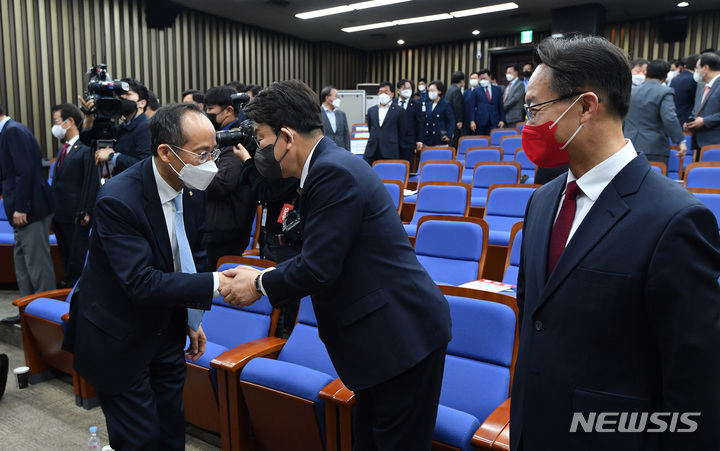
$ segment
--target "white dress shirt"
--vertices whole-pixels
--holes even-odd
[[[329,110],[323,103],[322,107],[325,112],[326,113],[333,132],[334,134],[337,130],[336,121],[335,109],[331,110]]]
[[[571,229],[566,244],[569,243],[572,237],[600,195],[616,175],[631,161],[637,157],[637,153],[633,145],[630,140],[626,140],[626,145],[617,152],[590,170],[578,179],[569,169],[565,187],[571,181],[575,181],[582,192],[576,197],[576,210]],[[564,191],[560,201],[560,206],[564,200],[565,194]],[[558,207],[556,214],[556,221],[560,210]]]
[[[385,118],[389,110],[391,102],[387,105],[383,107],[382,105],[378,104],[379,124],[381,126],[383,125],[384,121]]]

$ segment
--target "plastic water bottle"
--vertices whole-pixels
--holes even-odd
[[[93,426],[89,428],[90,434],[90,436],[88,440],[88,450],[100,450],[100,443],[99,438],[97,435],[97,426]]]

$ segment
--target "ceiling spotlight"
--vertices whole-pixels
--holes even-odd
[[[681,2],[677,4],[677,7],[683,8],[689,6],[689,3],[687,2]]]
[[[399,39],[397,42],[397,44],[402,45],[406,44],[404,43],[406,42],[402,39]]]
[[[480,33],[480,31],[478,30],[473,30],[472,33],[472,35],[479,35]]]

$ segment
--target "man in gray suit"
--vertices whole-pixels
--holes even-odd
[[[340,102],[337,89],[333,85],[328,85],[321,90],[320,97],[324,130],[324,134],[335,142],[335,144],[349,151],[351,150],[350,143],[350,136],[348,124],[346,116],[344,112],[339,110]]]
[[[513,65],[506,68],[506,77],[508,84],[505,90],[503,98],[506,120],[506,126],[509,128],[515,128],[518,122],[524,121],[524,109],[523,107],[525,95],[525,85],[518,78],[519,73],[518,66]]]
[[[633,86],[631,97],[631,107],[624,126],[624,136],[632,141],[636,149],[643,152],[649,161],[663,162],[667,166],[671,149],[668,137],[675,143],[680,145],[679,157],[683,157],[687,150],[685,138],[677,118],[674,101],[674,89],[662,85],[670,68],[669,62],[662,60],[655,60],[648,64],[645,82],[639,86]]]
[[[720,56],[714,53],[703,53],[698,60],[695,69],[695,80],[701,79],[706,84],[704,90],[698,94],[690,120],[683,125],[685,129],[693,133],[693,148],[698,149],[710,144],[720,144],[720,90],[718,78],[720,77]]]

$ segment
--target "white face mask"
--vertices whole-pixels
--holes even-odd
[[[403,89],[400,94],[403,98],[408,99],[412,94],[412,90],[408,89]]]
[[[429,99],[434,101],[434,100],[438,98],[438,94],[437,92],[429,91],[428,94]]]
[[[209,185],[214,178],[218,171],[218,169],[214,161],[210,160],[197,166],[186,164],[171,147],[171,151],[180,159],[184,166],[179,173],[170,164],[170,166],[183,182],[185,186],[191,189],[197,189],[202,191],[206,190]]]
[[[425,85],[419,85],[418,88],[419,91],[421,92],[425,91],[426,87]]]
[[[489,80],[483,79],[479,81],[480,86],[483,88],[487,88],[490,84]]]
[[[638,86],[644,83],[646,76],[642,74],[634,74],[636,75],[632,75],[632,82],[634,86]]]
[[[341,103],[341,100],[339,98],[335,98],[337,99],[333,100],[332,104],[334,108],[339,108]]]
[[[68,120],[64,120],[61,124],[57,125],[57,124],[52,126],[51,132],[55,138],[59,139],[63,139],[65,138],[67,129],[65,129],[61,126]]]
[[[693,75],[693,78],[696,83],[699,83],[703,81],[702,75],[700,74],[699,70],[696,70]]]
[[[470,86],[474,88],[478,86],[479,82],[478,79],[470,79]]]
[[[389,95],[384,93],[379,95],[379,101],[381,105],[387,105],[390,101],[391,99]]]
[[[510,73],[506,73],[506,78],[508,82],[512,82],[513,81],[515,77],[511,74]]]

